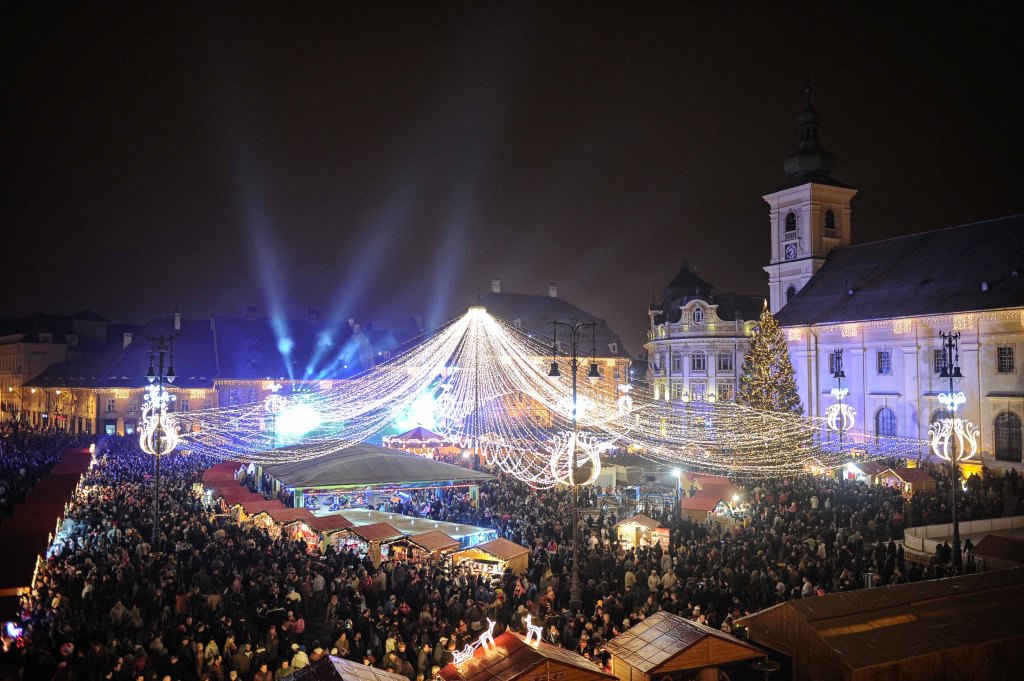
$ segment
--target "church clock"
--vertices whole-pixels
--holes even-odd
[[[791,243],[785,245],[785,260],[795,260],[797,257],[797,246],[795,243]]]

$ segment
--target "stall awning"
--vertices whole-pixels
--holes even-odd
[[[660,522],[642,514],[638,514],[617,522],[614,527],[623,526],[629,524],[637,524],[652,530],[662,526]]]
[[[297,671],[287,677],[292,681],[409,681],[406,677],[370,666],[333,656],[328,656]]]
[[[391,525],[385,522],[381,522],[368,525],[358,526],[353,526],[347,530],[367,542],[382,541],[397,539],[403,537],[402,533]]]
[[[255,515],[263,512],[267,512],[274,509],[282,509],[286,507],[278,500],[266,500],[262,499],[256,500],[246,500],[241,501],[242,510],[248,515]]]
[[[309,523],[310,527],[319,532],[329,532],[353,528],[353,524],[348,519],[341,515],[329,515],[325,516],[315,517]]]
[[[530,550],[528,548],[503,538],[499,538],[476,545],[472,549],[482,551],[494,556],[502,560],[507,561],[524,554],[528,554]]]
[[[454,550],[460,548],[460,542],[445,533],[438,530],[434,530],[406,537],[408,541],[424,550],[431,552],[450,550]]]
[[[935,478],[926,470],[922,468],[890,468],[879,473],[879,477],[883,477],[890,474],[906,484],[935,482]]]
[[[494,645],[487,647],[480,646],[474,652],[473,657],[461,665],[449,664],[440,670],[440,677],[445,681],[514,681],[518,679],[550,679],[567,677],[579,681],[602,681],[615,679],[589,660],[574,652],[542,642],[533,645],[525,643],[520,636],[511,632],[506,632],[494,638]],[[547,668],[549,664],[561,670],[553,673]]]
[[[315,518],[306,508],[275,508],[265,512],[277,523],[283,525],[301,521],[311,526]]]

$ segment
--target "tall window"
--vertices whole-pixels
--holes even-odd
[[[1014,360],[1014,346],[1006,346],[1004,347],[997,347],[997,371],[1000,373],[1013,373],[1015,369]]]
[[[704,320],[704,312],[702,308],[696,307],[693,311],[693,322],[698,325],[703,324]]]
[[[248,403],[253,403],[257,401],[257,390],[252,388],[248,389]]]
[[[691,399],[695,401],[704,401],[706,397],[707,387],[706,381],[692,381],[690,384],[690,389]]]
[[[718,401],[723,401],[730,402],[735,400],[735,391],[733,382],[729,381],[718,381],[716,386],[717,392],[717,397]]]
[[[995,456],[997,460],[1016,462],[1022,462],[1022,425],[1021,418],[1015,413],[1008,411],[1003,411],[996,416],[994,424],[995,446]]]
[[[706,353],[702,351],[698,351],[691,354],[691,372],[696,373],[705,373],[707,369]]]
[[[944,419],[951,418],[951,414],[948,410],[940,409],[934,412],[933,412],[929,421],[929,424],[933,424]]]
[[[797,291],[794,286],[789,286],[786,292],[786,301],[787,303],[796,295]]]
[[[941,349],[935,349],[933,352],[933,373],[939,374],[945,363],[945,352]]]
[[[794,212],[790,211],[786,216],[785,221],[785,231],[786,237],[795,236],[797,228],[797,218]]]
[[[682,358],[681,354],[673,353],[671,360],[671,369],[673,373],[678,373],[682,371]]]
[[[138,403],[131,401],[128,406],[128,412],[131,413],[135,413],[138,409]]]
[[[880,436],[896,436],[897,423],[894,411],[888,407],[883,407],[876,412],[875,425],[876,434]]]
[[[228,391],[228,404],[231,406],[237,405],[239,401],[239,394],[237,389],[232,389]]]
[[[831,210],[827,210],[825,213],[824,228],[827,230],[836,230],[835,213]]]
[[[112,413],[116,411],[116,398],[109,398],[106,403],[106,413]]]
[[[731,353],[722,352],[717,354],[717,372],[734,372],[734,355]]]
[[[881,375],[892,375],[892,359],[890,350],[881,350],[877,352],[877,373]]]
[[[189,399],[181,399],[180,402],[180,411],[184,412],[188,412],[190,409]]]

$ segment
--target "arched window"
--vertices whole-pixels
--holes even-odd
[[[824,227],[827,230],[836,230],[835,214],[832,210],[828,210],[825,212]]]
[[[929,422],[929,426],[938,422],[944,419],[951,418],[951,414],[948,410],[940,409],[932,413]]]
[[[997,460],[1016,462],[1022,462],[1022,431],[1021,418],[1015,413],[1008,411],[1003,411],[996,416],[994,424],[995,446],[995,456]]]
[[[883,407],[876,412],[875,421],[875,428],[877,436],[895,436],[897,433],[897,423],[894,411],[888,407]]]
[[[786,292],[786,301],[787,303],[796,295],[797,291],[794,286],[790,286]]]
[[[696,307],[693,311],[693,322],[698,325],[703,323],[704,319],[704,310],[700,307]]]
[[[785,219],[785,231],[787,235],[795,232],[797,228],[797,218],[794,212],[790,211],[787,215]]]

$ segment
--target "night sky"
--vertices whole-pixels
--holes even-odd
[[[634,353],[639,352],[649,303],[687,259],[720,292],[767,294],[768,211],[760,196],[783,185],[782,160],[796,148],[795,115],[804,107],[804,79],[812,77],[814,106],[823,115],[822,142],[838,159],[833,176],[860,189],[852,214],[855,243],[1024,212],[1023,2],[937,11],[924,2],[894,10],[888,3],[537,3],[279,3],[269,8],[250,3],[25,3],[3,3],[0,316],[92,309],[117,321],[141,322],[177,308],[188,317],[243,314],[246,306],[297,319],[316,306],[324,317],[350,317],[388,327],[422,315],[430,326],[462,312],[498,276],[507,292],[542,293],[555,281],[561,296],[608,320]]]

